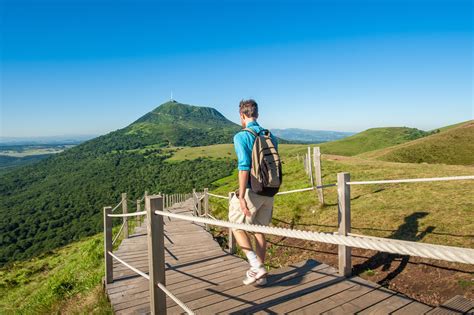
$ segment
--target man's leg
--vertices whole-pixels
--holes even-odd
[[[253,250],[252,247],[250,239],[246,231],[242,230],[233,230],[233,233],[235,237],[236,241],[241,248],[244,253],[247,254],[248,252]]]
[[[264,264],[265,260],[266,250],[266,242],[265,235],[261,233],[255,233],[256,245],[256,254],[262,264]]]

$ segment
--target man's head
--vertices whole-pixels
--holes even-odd
[[[255,100],[251,99],[247,99],[249,100],[242,100],[239,105],[239,110],[241,122],[242,127],[245,128],[248,122],[253,121],[255,121],[258,117],[258,105]]]

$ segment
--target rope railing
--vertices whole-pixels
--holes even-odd
[[[141,211],[139,212],[135,212],[123,214],[109,214],[106,216],[111,217],[128,217],[139,216],[146,215],[146,211]]]
[[[160,289],[178,305],[188,314],[195,314],[185,303],[181,301],[171,292],[162,284],[158,282],[157,284]]]
[[[115,244],[115,243],[119,237],[125,225],[125,222],[123,222],[117,234],[113,240],[112,243],[112,245]]]
[[[306,188],[292,190],[288,191],[279,192],[275,195],[282,195],[300,192],[311,191],[317,189],[333,187],[337,185],[338,184],[326,184],[328,185],[323,185],[310,187]],[[229,199],[229,197],[215,194],[207,192],[209,193],[206,193],[210,196],[218,198],[227,199]]]
[[[364,181],[351,181],[346,183],[346,184],[351,185],[359,185],[378,184],[399,183],[403,183],[424,182],[442,181],[463,180],[469,180],[474,179],[474,176],[453,176],[451,177],[446,177],[424,178],[406,179],[390,180],[386,180]]]
[[[125,266],[141,276],[149,280],[149,275],[132,266],[121,259],[114,254],[110,251],[108,251],[108,254],[115,259]]]
[[[397,243],[393,242],[385,242],[384,239],[374,239],[370,237],[360,236],[352,236],[336,235],[328,233],[309,231],[295,230],[284,228],[263,226],[238,223],[232,223],[227,221],[217,220],[159,211],[155,211],[156,214],[173,218],[234,229],[257,233],[269,234],[279,236],[319,242],[338,245],[368,249],[385,252],[406,255],[470,264],[474,264],[474,249],[470,249],[412,242],[399,240]]]
[[[162,284],[158,282],[157,285],[165,294],[169,297],[188,314],[195,314],[186,304],[181,301],[170,291]],[[150,281],[150,279],[149,275],[134,267],[127,263],[123,260],[115,255],[110,251],[107,253],[112,257],[131,270],[143,277],[149,281]]]
[[[229,199],[229,197],[227,196],[223,196],[207,192],[209,193],[206,193],[210,196],[223,199]]]
[[[119,208],[119,206],[121,206],[123,202],[123,200],[122,200],[110,211],[113,212]]]

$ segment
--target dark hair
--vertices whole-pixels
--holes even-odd
[[[239,104],[239,112],[250,118],[258,118],[258,105],[255,100],[251,99],[247,99],[249,100],[241,100]]]

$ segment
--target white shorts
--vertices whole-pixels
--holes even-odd
[[[230,201],[229,206],[229,222],[236,223],[242,223],[259,225],[263,225],[268,226],[271,222],[273,209],[274,197],[265,196],[259,195],[247,188],[245,194],[245,199],[247,203],[247,206],[252,216],[245,216],[241,209],[240,204],[238,197],[235,194]]]

